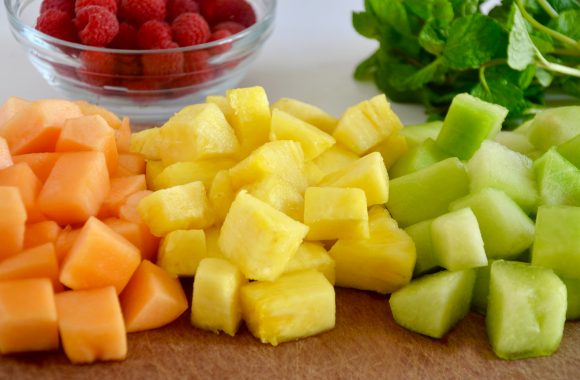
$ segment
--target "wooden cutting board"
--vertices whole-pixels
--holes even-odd
[[[167,327],[147,332],[130,334],[128,339],[129,351],[126,361],[79,366],[70,364],[62,352],[0,356],[0,379],[81,379],[88,380],[123,379],[371,379],[377,378],[466,379],[477,378],[496,379],[571,379],[580,377],[580,323],[568,321],[561,345],[557,353],[549,357],[506,362],[495,357],[488,344],[483,317],[474,313],[470,314],[441,340],[431,339],[408,331],[396,325],[390,312],[386,297],[367,292],[343,289],[337,289],[337,320],[335,329],[317,336],[273,347],[259,342],[243,326],[236,336],[218,335],[190,327],[189,312]]]

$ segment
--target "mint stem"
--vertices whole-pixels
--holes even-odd
[[[559,16],[559,15],[555,9],[554,9],[548,1],[544,0],[538,0],[539,5],[544,9],[544,10],[551,18],[555,18]]]

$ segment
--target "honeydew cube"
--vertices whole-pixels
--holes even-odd
[[[367,203],[364,191],[358,188],[311,187],[306,189],[304,197],[304,222],[309,228],[307,239],[314,240],[353,239],[363,239],[369,237],[369,229],[368,220]]]
[[[572,106],[556,107],[544,110],[536,115],[530,125],[529,137],[529,141],[541,151],[545,151],[555,145],[559,145],[580,134],[580,123],[579,119],[580,111],[580,106]]]
[[[190,183],[156,191],[144,197],[139,203],[137,207],[138,213],[154,235],[160,237],[165,235],[174,230],[187,229],[201,229],[211,226],[214,220],[214,215],[207,197],[205,187],[201,181]]]
[[[491,188],[486,188],[478,192],[457,200],[450,205],[450,210],[454,211],[462,208],[469,207],[475,215],[481,232],[487,257],[498,259],[514,259],[531,246],[534,240],[535,228],[534,223],[512,199],[503,191]]]
[[[203,161],[176,162],[165,167],[155,178],[153,184],[153,190],[163,189],[192,182],[201,181],[208,190],[217,172],[233,167],[236,163],[233,159],[218,159]]]
[[[398,132],[394,132],[387,138],[371,149],[372,152],[379,152],[383,158],[383,161],[386,167],[389,168],[403,156],[409,149],[406,137]]]
[[[537,154],[537,149],[530,143],[528,137],[522,134],[511,131],[500,131],[495,137],[494,141],[499,143],[507,148],[511,150],[525,155],[533,159]]]
[[[472,210],[466,207],[445,214],[438,217],[433,220],[431,227],[433,245],[435,254],[440,265],[448,270],[453,271],[479,267],[487,265],[487,259],[484,247],[484,244],[476,217]]]
[[[502,124],[509,111],[502,106],[484,101],[471,95],[466,93],[462,93],[455,96],[452,101],[436,141],[440,148],[451,156],[455,156],[463,160],[469,160],[478,149],[483,141],[487,139],[493,139],[501,129]]]
[[[550,355],[558,349],[563,333],[566,314],[566,287],[554,272],[547,268],[532,266],[526,263],[499,260],[494,262],[491,268],[488,304],[486,318],[486,329],[493,351],[502,359],[519,359]]]
[[[162,238],[158,253],[157,264],[167,272],[176,276],[194,276],[201,260],[207,257],[206,240],[204,230],[176,230],[170,232]]]
[[[571,205],[580,206],[580,169],[561,156],[555,148],[551,148],[533,163],[533,170],[535,174],[541,199],[541,204],[548,205]]]
[[[576,320],[580,319],[580,278],[570,278],[560,277],[566,287],[567,291],[567,301],[566,316],[566,320]]]
[[[217,172],[214,177],[208,192],[208,197],[215,215],[215,222],[221,224],[225,218],[234,199],[236,194],[236,191],[233,186],[231,180],[228,169]]]
[[[451,157],[416,172],[393,179],[389,181],[389,199],[387,207],[394,219],[398,221],[401,226],[405,227],[446,213],[451,202],[468,194],[469,190],[469,181],[466,167],[457,157]]]
[[[337,171],[345,167],[359,159],[357,155],[346,148],[339,144],[336,144],[311,161],[318,166],[324,176]]]
[[[241,292],[242,314],[248,328],[252,334],[263,342],[276,346],[280,343],[299,339],[321,333],[334,328],[336,317],[335,293],[332,285],[323,274],[314,270],[288,273],[271,282],[263,281],[252,282],[242,287]]]
[[[322,244],[317,242],[308,242],[304,241],[299,247],[286,266],[284,273],[288,273],[293,272],[311,269],[317,270],[325,276],[330,283],[334,285],[335,281],[335,265],[334,261],[330,256]]]
[[[443,122],[438,120],[439,121],[434,121],[411,125],[408,125],[401,129],[400,133],[405,136],[408,144],[410,149],[411,148],[421,143],[427,139],[435,140],[437,137],[442,127]]]
[[[402,156],[390,167],[388,171],[390,178],[395,178],[418,171],[444,159],[448,158],[450,156],[443,152],[432,139],[429,138],[424,141],[416,145],[408,151]]]
[[[475,277],[475,271],[471,269],[460,271],[443,271],[426,275],[414,280],[406,286],[393,293],[390,298],[389,302],[394,319],[396,323],[412,331],[435,338],[441,338],[466,316],[469,311]]]
[[[267,203],[276,209],[282,212],[296,220],[302,221],[304,212],[304,197],[294,186],[278,175],[270,175],[256,182],[254,182],[244,187],[251,195]]]
[[[406,233],[410,236],[414,243],[416,248],[416,261],[413,274],[413,277],[418,277],[422,275],[433,271],[439,268],[439,263],[435,254],[433,244],[431,233],[431,225],[433,220],[429,219],[409,226],[404,229]]]
[[[294,220],[285,214],[242,190],[237,195],[223,223],[219,238],[219,246],[225,257],[229,259],[238,266],[247,279],[273,281],[283,272],[288,262],[300,245],[308,232],[308,226]]]
[[[484,141],[479,149],[469,161],[467,165],[470,179],[470,188],[471,192],[476,192],[485,188],[490,187],[498,189],[503,191],[513,199],[527,214],[533,213],[537,207],[539,200],[539,196],[534,175],[532,168],[533,161],[525,155],[510,150],[504,146],[496,142],[490,141]]]
[[[270,140],[290,140],[300,142],[304,153],[304,159],[307,161],[317,157],[336,143],[335,139],[330,135],[310,124],[290,114],[278,109],[273,109],[271,119]]]
[[[406,232],[398,228],[397,223],[390,216],[387,210],[382,206],[373,206],[369,211],[369,223],[370,237],[366,239],[339,239],[328,252],[335,263],[336,286],[374,291],[383,294],[390,293],[406,285],[411,280],[416,259],[416,254],[414,242]]]
[[[147,160],[161,160],[160,143],[160,128],[157,127],[145,129],[134,133],[132,133],[130,143],[130,152],[142,154]]]
[[[381,155],[377,151],[366,155],[351,163],[339,170],[329,174],[320,181],[319,186],[354,188],[359,188],[363,190],[366,196],[367,206],[386,203],[389,198],[389,177]]]
[[[553,269],[555,273],[562,277],[569,278],[580,278],[580,228],[580,207],[568,206],[539,206],[536,218],[536,230],[535,239],[532,248],[532,258],[531,263],[536,266],[540,266]]]
[[[240,299],[240,289],[248,282],[235,265],[222,258],[205,258],[200,263],[194,280],[191,309],[191,322],[193,326],[218,333],[222,331],[231,336],[235,335],[242,321],[242,311]]]
[[[557,150],[560,155],[580,169],[580,133],[578,135],[571,139],[561,144],[557,148]]]
[[[496,260],[493,259],[488,260],[488,265],[481,267],[475,268],[476,278],[473,290],[471,305],[471,309],[480,314],[484,316],[487,312],[487,310],[489,291],[490,277],[491,267]]]
[[[338,119],[318,107],[292,98],[281,98],[271,105],[272,110],[277,109],[288,113],[306,122],[315,126],[326,133],[331,134],[338,123]]]
[[[205,103],[187,106],[174,115],[161,127],[159,132],[160,156],[161,160],[167,164],[184,161],[192,161],[219,157],[230,156],[238,150],[238,143],[234,131],[217,105],[210,103]]]

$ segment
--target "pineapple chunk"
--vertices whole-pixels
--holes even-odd
[[[162,189],[197,181],[201,181],[208,190],[214,178],[218,171],[230,168],[235,165],[235,161],[231,159],[222,158],[213,160],[201,161],[179,162],[168,165],[157,175],[154,181],[154,190]]]
[[[233,187],[228,170],[222,170],[214,176],[208,195],[209,199],[215,214],[215,222],[221,224],[224,220],[235,197],[236,191]]]
[[[325,173],[321,170],[317,164],[312,161],[307,161],[309,162],[305,162],[304,172],[306,176],[307,180],[308,186],[315,186],[322,180],[325,175]]]
[[[219,243],[220,227],[213,226],[205,229],[205,237],[206,251],[207,257],[225,258],[222,251],[219,247]]]
[[[399,158],[405,154],[408,150],[407,138],[403,135],[401,133],[395,132],[386,139],[373,148],[372,150],[380,153],[383,158],[384,163],[387,168],[390,168]]]
[[[149,189],[153,189],[154,187],[155,178],[164,170],[165,166],[162,161],[158,160],[146,160],[146,169],[145,171],[147,187]]]
[[[334,261],[330,256],[322,244],[317,242],[303,242],[287,264],[284,273],[288,273],[310,269],[313,269],[318,271],[324,275],[330,283],[334,285],[335,279]]]
[[[176,230],[170,232],[162,239],[158,253],[157,264],[169,273],[178,276],[194,276],[201,260],[207,256],[205,232],[202,230]]]
[[[224,115],[227,121],[232,125],[232,123],[234,111],[230,105],[226,96],[214,95],[216,96],[207,96],[206,98],[206,102],[209,103],[213,103],[217,105],[220,109]]]
[[[242,314],[247,326],[252,334],[264,343],[269,343],[275,346],[283,342],[290,341],[314,335],[334,328],[336,307],[334,288],[322,274],[314,270],[307,270],[283,275],[273,282],[252,282],[242,287],[241,294]]]
[[[387,203],[389,194],[389,180],[387,171],[380,153],[373,152],[353,162],[347,166],[339,170],[324,177],[319,184],[319,186],[346,187],[356,187],[361,189],[365,192],[368,206]]]
[[[369,220],[370,238],[359,240],[350,240],[342,239],[337,241],[328,252],[335,262],[336,285],[363,290],[375,291],[382,294],[390,293],[409,283],[411,279],[416,259],[416,249],[413,241],[406,232],[398,228],[397,224],[390,216],[387,210],[382,206],[374,206],[369,211]]]
[[[217,258],[205,258],[200,262],[193,285],[193,289],[191,313],[191,324],[197,327],[217,333],[222,331],[231,336],[235,335],[241,323],[242,317],[242,311],[240,301],[240,288],[248,282],[236,267],[225,259]]]
[[[270,175],[257,182],[254,182],[244,187],[251,195],[267,203],[278,210],[298,221],[302,221],[304,210],[304,199],[301,193],[291,184],[278,175]]]
[[[236,197],[224,221],[219,238],[219,246],[225,256],[238,266],[247,279],[273,281],[283,272],[286,265],[301,244],[308,231],[308,227],[298,222],[264,202],[247,193],[247,191],[241,190]]]
[[[273,109],[272,114],[270,140],[290,140],[299,142],[303,148],[304,158],[307,161],[317,157],[336,143],[335,139],[330,135],[292,115],[283,111],[277,109]]]
[[[130,148],[130,152],[142,154],[147,160],[160,160],[160,147],[159,142],[160,130],[159,126],[154,128],[151,128],[142,130],[131,135]]]
[[[245,185],[259,180],[270,175],[281,175],[289,182],[295,186],[298,191],[303,192],[309,183],[304,172],[304,157],[302,147],[298,142],[290,141],[281,140],[266,143],[251,153],[250,155],[230,169],[230,175],[233,186],[238,189]]]
[[[197,181],[188,184],[176,186],[166,189],[156,191],[144,197],[139,203],[137,207],[138,213],[154,235],[160,237],[165,235],[172,231],[182,229],[201,229],[211,226],[214,220],[214,216],[209,203],[204,185],[201,181]]]
[[[347,166],[360,158],[360,157],[346,148],[339,144],[336,144],[314,159],[313,161],[321,170],[324,176],[337,171]]]
[[[364,191],[358,188],[309,187],[306,190],[304,198],[304,223],[310,228],[306,239],[313,240],[354,239],[363,239],[369,237],[369,229],[367,207],[367,203]]]
[[[272,105],[272,110],[276,109],[284,111],[306,122],[315,126],[321,130],[331,135],[338,122],[336,118],[319,108],[310,104],[295,99],[287,98],[281,98]]]
[[[238,151],[239,146],[234,131],[217,105],[210,103],[204,103],[185,107],[169,119],[160,129],[160,155],[163,162],[167,164],[184,161],[193,161],[218,157],[230,156]]]

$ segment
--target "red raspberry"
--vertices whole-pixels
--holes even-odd
[[[199,7],[198,3],[194,0],[167,0],[167,14],[166,19],[171,22],[178,16],[183,13],[191,12],[198,13],[199,11]]]
[[[256,21],[256,15],[251,5],[244,0],[203,0],[200,4],[200,13],[204,16],[208,23],[212,26],[225,21],[234,21],[239,23],[246,27],[253,25]]]
[[[142,73],[141,60],[141,56],[138,54],[116,54],[116,71],[118,75],[127,78],[141,77]]]
[[[184,72],[188,73],[192,73],[207,70],[209,66],[208,60],[210,57],[210,53],[206,50],[201,50],[197,51],[188,52],[184,53]]]
[[[120,5],[120,15],[127,21],[140,25],[149,20],[155,20],[164,21],[166,14],[166,0],[121,0]]]
[[[136,28],[130,24],[122,21],[119,25],[119,30],[117,34],[114,38],[109,45],[109,47],[117,49],[130,49],[128,50],[138,49],[138,45],[137,38],[138,32]]]
[[[117,0],[76,0],[75,5],[75,12],[78,13],[80,9],[80,8],[92,5],[96,5],[101,6],[109,10],[112,14],[117,14],[118,5],[117,4]]]
[[[240,32],[245,29],[246,29],[242,24],[232,21],[224,21],[226,22],[221,22],[213,26],[212,31],[215,32],[221,30],[225,30],[229,31],[232,35]]]
[[[162,78],[164,77],[183,73],[184,67],[184,57],[182,52],[169,52],[165,53],[143,54],[141,59],[143,67],[143,74],[147,76],[152,76],[162,80],[170,78]],[[174,42],[170,42],[161,47],[167,49],[172,49],[180,47]]]
[[[74,12],[75,0],[43,0],[41,4],[40,11],[41,14],[50,9],[55,8],[65,12],[72,17],[74,16]]]
[[[75,19],[76,26],[79,31],[79,36],[82,43],[87,45],[104,47],[112,41],[118,32],[119,28],[119,24],[116,16],[105,8],[100,6],[93,5],[80,8]]]
[[[159,49],[169,44],[172,40],[172,34],[171,27],[166,22],[157,20],[149,20],[141,25],[137,34],[137,46],[141,49]]]
[[[208,25],[204,18],[200,14],[188,12],[190,13],[184,13],[178,16],[173,22],[171,26],[174,41],[181,46],[189,46],[204,43],[208,41],[210,34],[210,30]]]
[[[51,8],[40,14],[41,15],[37,18],[36,29],[41,32],[56,38],[71,42],[78,42],[79,39],[75,25],[70,15],[63,11],[55,8]]]
[[[214,32],[210,35],[209,42],[218,41],[226,38],[232,35],[228,30],[222,29]],[[231,49],[231,42],[225,42],[221,44],[210,49],[211,54],[214,55],[221,54]]]
[[[109,53],[92,51],[82,51],[79,57],[82,63],[82,68],[77,71],[78,76],[84,81],[97,86],[110,85],[114,83],[116,71],[116,60],[113,54]]]

